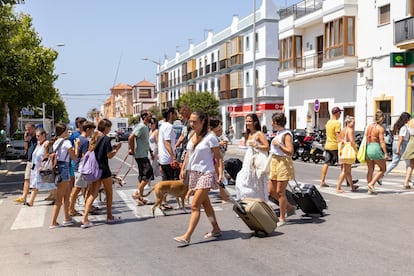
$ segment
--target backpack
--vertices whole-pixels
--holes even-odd
[[[83,180],[87,182],[92,182],[96,181],[100,179],[102,175],[102,168],[101,170],[95,154],[95,150],[91,150],[93,151],[87,151],[84,157],[83,158],[82,164],[79,168],[79,172],[81,175]],[[100,138],[95,148],[97,148],[102,140],[104,138]]]

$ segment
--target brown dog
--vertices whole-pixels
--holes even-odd
[[[161,204],[166,198],[168,193],[175,196],[179,207],[180,207],[180,198],[181,200],[181,206],[184,212],[186,212],[185,207],[185,198],[188,190],[188,186],[183,184],[183,180],[169,180],[165,181],[161,181],[149,190],[147,194],[141,195],[146,198],[153,190],[155,194],[155,203],[152,209],[153,217],[155,217],[155,208],[158,206],[165,216],[166,215],[165,211],[160,208]]]

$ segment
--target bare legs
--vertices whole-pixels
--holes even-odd
[[[324,164],[322,168],[321,179],[321,187],[326,187],[327,185],[325,184],[325,180],[329,165],[328,164]]]
[[[353,184],[351,172],[351,164],[342,164],[342,167],[341,172],[339,176],[337,185],[336,190],[337,193],[340,193],[344,191],[341,188],[343,181],[345,180],[350,184],[352,192],[353,191],[355,191],[358,186],[356,186]]]
[[[185,234],[178,238],[189,242],[194,231],[199,221],[200,217],[200,213],[201,205],[203,205],[206,214],[212,225],[213,229],[210,233],[216,233],[221,232],[217,222],[214,210],[211,204],[210,200],[208,196],[210,189],[199,189],[195,191],[194,197],[193,199],[191,209],[192,210],[189,224],[187,230]]]
[[[367,177],[368,189],[369,193],[376,193],[375,187],[374,187],[376,182],[381,178],[382,178],[386,170],[386,161],[385,159],[377,160],[371,160],[367,159],[367,168],[368,166]],[[375,165],[378,165],[380,171],[374,175],[374,171]]]
[[[57,184],[57,186],[55,198],[55,204],[53,208],[51,226],[56,226],[57,224],[58,226],[57,219],[61,207],[63,203],[64,213],[64,221],[70,221],[71,219],[70,215],[69,214],[69,210],[70,186],[70,182],[68,181],[62,181]]]
[[[411,178],[412,172],[414,168],[414,159],[410,159],[412,160],[409,160],[409,165],[406,170],[406,175],[404,183],[404,187],[410,187],[409,184]]]
[[[279,203],[280,216],[279,219],[280,221],[284,221],[286,216],[286,213],[291,211],[295,209],[294,208],[288,201],[286,197],[286,189],[288,182],[289,181],[283,181],[271,180],[271,184],[269,187],[269,194],[273,197],[277,199]]]
[[[88,214],[91,209],[92,205],[94,201],[98,195],[101,184],[103,185],[106,197],[107,220],[113,220],[114,218],[112,214],[113,189],[112,188],[112,177],[108,177],[108,178],[103,179],[93,182],[90,186],[90,188],[86,199],[84,213],[82,221],[83,225],[89,223],[88,216]]]

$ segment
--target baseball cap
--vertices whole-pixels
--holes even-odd
[[[342,110],[344,109],[340,109],[340,108],[336,106],[337,107],[333,107],[331,111],[333,115],[334,114],[344,111]]]

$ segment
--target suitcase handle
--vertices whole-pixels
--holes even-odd
[[[245,209],[237,200],[236,201],[228,191],[225,186],[221,181],[219,184],[219,185],[224,191],[228,198],[236,207],[244,216],[246,213]]]

